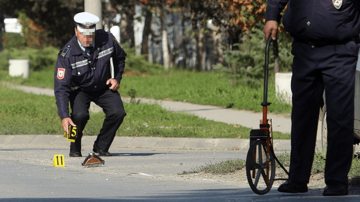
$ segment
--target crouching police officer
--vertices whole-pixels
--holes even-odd
[[[106,115],[102,128],[93,146],[93,151],[101,156],[112,156],[108,150],[115,136],[117,130],[120,126],[126,114],[118,90],[124,69],[126,54],[113,35],[108,33],[103,30],[95,30],[95,25],[99,22],[99,18],[92,14],[85,12],[74,15],[75,27],[75,34],[69,42],[63,47],[58,56],[54,78],[54,89],[58,111],[64,131],[68,133],[68,128],[69,124],[78,127],[78,137],[75,142],[70,144],[70,157],[81,157],[81,144],[82,132],[89,118],[89,109],[91,100],[101,107]],[[113,58],[114,72],[114,78],[111,78],[110,67],[110,58]],[[69,101],[72,111],[69,117]]]

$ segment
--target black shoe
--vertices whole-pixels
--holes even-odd
[[[112,156],[112,154],[110,152],[101,150],[101,148],[100,150],[96,144],[95,146],[94,144],[93,149],[94,152],[99,154],[99,156]]]
[[[324,190],[323,195],[324,196],[335,196],[348,195],[348,186],[342,184],[338,184],[336,185],[327,185]]]
[[[279,186],[278,190],[279,192],[292,193],[303,193],[308,192],[308,189],[307,184],[303,183],[301,183],[293,182],[289,180]]]
[[[72,157],[82,157],[82,156],[81,152],[76,152],[70,151],[70,152],[69,156]]]

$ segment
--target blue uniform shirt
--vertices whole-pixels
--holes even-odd
[[[93,47],[92,54],[88,55],[79,47],[78,41],[75,35],[73,37],[63,48],[59,53],[56,65],[56,68],[54,78],[54,88],[58,113],[61,119],[69,117],[69,97],[72,87],[76,87],[85,92],[95,92],[109,87],[105,83],[110,77],[110,57],[113,57],[114,71],[115,78],[120,84],[125,65],[125,60],[126,54],[113,35],[108,33],[103,30],[96,30],[95,41],[95,46]]]
[[[336,9],[331,0],[268,0],[266,15],[266,21],[273,20],[280,22],[281,17],[280,13],[288,3],[288,6],[284,16],[283,23],[285,28],[294,38],[312,41],[323,41],[340,42],[352,40],[359,41],[360,25],[360,0],[343,0],[342,6],[338,9]]]

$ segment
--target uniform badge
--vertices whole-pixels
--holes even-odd
[[[338,10],[342,7],[343,3],[343,0],[332,0],[332,3],[334,7]]]
[[[65,76],[65,68],[58,68],[57,74],[57,78],[60,80],[62,80]]]

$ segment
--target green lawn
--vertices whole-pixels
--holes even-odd
[[[230,80],[219,73],[209,72],[199,72],[181,71],[170,71],[155,75],[144,76],[123,76],[119,91],[122,96],[131,97],[135,92],[135,97],[141,98],[142,97],[160,99],[164,99],[169,98],[175,101],[184,101],[199,104],[213,105],[222,107],[240,109],[254,111],[258,112],[262,111],[263,92],[263,88],[255,89],[245,85],[236,86],[232,86]],[[0,72],[0,80],[9,82],[20,85],[36,86],[41,87],[53,88],[53,71],[46,70],[38,72],[31,71],[29,80],[18,77],[14,78],[7,75],[7,71]],[[269,112],[281,114],[290,114],[291,110],[291,105],[282,102],[275,97],[275,87],[274,80],[270,77],[268,92],[268,102],[272,103],[268,108]]]
[[[223,123],[206,120],[195,116],[182,113],[176,113],[165,110],[160,106],[155,104],[133,103],[123,103],[127,114],[122,125],[116,135],[125,136],[181,137],[214,138],[249,138],[249,133],[251,129],[237,125],[231,125]],[[29,94],[18,90],[11,89],[0,83],[0,134],[62,134],[63,132],[58,115],[54,97],[50,96]],[[84,135],[97,135],[101,127],[105,115],[102,113],[91,113],[89,122],[84,131]],[[289,139],[289,134],[274,133],[275,138]]]

